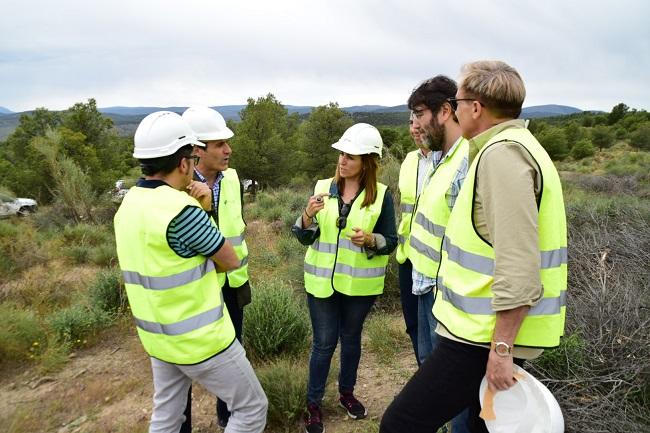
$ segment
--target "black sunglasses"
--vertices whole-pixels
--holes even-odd
[[[200,156],[196,155],[188,155],[190,156],[185,156],[182,158],[187,159],[191,159],[194,161],[194,165],[198,165],[198,164],[200,160]]]
[[[349,214],[351,208],[351,204],[343,203],[340,210],[340,216],[337,218],[336,223],[336,227],[340,229],[342,229],[346,227],[347,221],[347,217]]]
[[[450,97],[452,98],[447,98],[446,101],[450,104],[453,111],[457,111],[458,107],[458,101],[478,101],[481,106],[485,106],[482,102],[477,99],[473,98],[460,98]]]

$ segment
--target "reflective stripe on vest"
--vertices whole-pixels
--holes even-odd
[[[177,255],[168,244],[166,233],[170,222],[187,206],[199,206],[198,202],[187,194],[167,186],[160,186],[154,189],[135,187],[128,192],[115,216],[115,232],[118,257],[125,283],[127,295],[140,340],[149,355],[167,362],[178,364],[194,364],[203,361],[227,347],[235,337],[234,328],[227,311],[223,307],[220,287],[213,261],[201,256],[184,258]]]
[[[219,274],[222,284],[225,284],[225,279],[227,275],[229,286],[234,288],[239,287],[248,281],[249,277],[248,272],[248,250],[244,235],[246,227],[242,215],[241,188],[238,176],[236,170],[230,168],[222,172],[223,174],[220,185],[218,216],[217,226],[224,236],[232,245],[238,258],[241,262],[239,267],[224,274]]]
[[[308,248],[305,256],[304,275],[306,291],[316,297],[323,298],[331,296],[334,290],[347,295],[354,296],[376,295],[382,293],[388,256],[384,255],[377,255],[369,259],[364,249],[353,244],[347,235],[353,227],[358,227],[367,232],[371,233],[380,215],[386,189],[385,185],[378,183],[376,200],[369,207],[360,208],[365,196],[365,190],[356,198],[347,217],[346,228],[340,230],[335,226],[338,215],[338,197],[330,197],[326,199],[324,209],[318,212],[315,218],[318,224],[320,233],[319,238]],[[315,188],[314,194],[329,192],[332,179],[319,180]]]
[[[336,263],[334,270],[335,273],[343,274],[355,278],[368,278],[383,277],[385,274],[385,267],[369,268],[354,268],[351,266],[340,263]],[[331,268],[325,268],[319,267],[305,263],[304,268],[304,272],[319,277],[331,278],[333,274]]]
[[[410,204],[402,203],[401,204],[400,208],[402,213],[412,213],[415,208],[414,204]]]
[[[441,291],[444,300],[450,302],[456,308],[468,314],[477,315],[493,315],[494,311],[491,304],[493,298],[489,297],[482,298],[463,296],[453,292],[445,286],[442,277],[437,280],[437,288]],[[566,307],[566,291],[561,291],[559,296],[550,298],[543,298],[534,306],[529,311],[528,315],[532,316],[537,315],[541,315],[560,314],[562,307]]]
[[[163,334],[171,336],[176,336],[188,333],[218,321],[223,317],[223,293],[220,293],[221,299],[221,304],[210,310],[197,314],[197,315],[175,323],[163,324],[135,318],[136,326],[147,332],[157,334]]]
[[[405,262],[407,258],[409,237],[411,229],[411,221],[415,207],[417,191],[418,174],[419,164],[418,149],[408,153],[401,165],[399,177],[400,205],[400,217],[397,230],[398,238],[398,245],[396,249],[396,259],[400,264]]]
[[[419,196],[413,224],[411,228],[410,243],[407,253],[415,271],[432,279],[436,277],[441,256],[441,247],[447,224],[451,211],[448,204],[447,194],[459,170],[468,154],[468,141],[461,138],[436,168],[428,182]]]
[[[494,272],[494,259],[482,256],[465,251],[453,244],[449,237],[446,237],[443,242],[443,248],[448,254],[448,259],[467,269],[489,276],[493,276]],[[541,264],[541,269],[548,269],[558,267],[568,262],[568,252],[566,247],[560,247],[559,249],[540,252]]]
[[[243,245],[244,241],[244,236],[242,235],[238,235],[240,236],[226,237],[226,239],[234,246],[232,247],[237,246]]]
[[[214,262],[207,260],[193,268],[174,275],[154,277],[152,276],[146,276],[134,271],[121,271],[126,284],[134,284],[142,286],[146,289],[153,290],[167,290],[199,280],[205,276],[209,272],[214,272],[215,268]]]
[[[543,292],[542,298],[530,310],[522,322],[514,343],[521,346],[538,347],[553,347],[558,345],[564,328],[566,308],[567,273],[567,244],[566,219],[559,175],[548,155],[534,137],[524,128],[512,127],[503,130],[490,139],[479,152],[469,168],[467,177],[451,214],[443,242],[442,255],[437,281],[441,296],[437,296],[433,309],[434,317],[455,336],[475,343],[487,343],[491,341],[497,316],[492,309],[492,286],[495,269],[495,257],[493,248],[478,235],[473,224],[474,194],[477,168],[481,157],[487,148],[501,141],[517,142],[531,155],[541,172],[542,184],[537,223],[538,241],[540,256],[539,269]]]

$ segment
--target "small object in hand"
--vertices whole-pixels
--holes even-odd
[[[320,203],[320,202],[324,201],[323,200],[322,196],[318,196],[317,198],[316,196],[316,201]]]

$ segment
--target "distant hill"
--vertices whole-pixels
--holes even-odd
[[[342,109],[350,114],[355,122],[364,122],[379,126],[394,126],[405,125],[408,120],[408,107],[404,105],[392,106],[370,105],[342,107]],[[155,111],[166,110],[182,113],[187,107],[136,107],[115,106],[111,107],[98,108],[100,112],[112,119],[120,134],[126,136],[132,135],[140,121],[147,115]],[[527,107],[523,108],[521,117],[526,119],[563,116],[582,112],[582,110],[574,107],[553,104]],[[14,113],[4,107],[0,107],[0,141],[4,139],[13,132],[19,121],[21,113]],[[227,105],[212,107],[217,110],[228,120],[240,121],[239,113],[247,105]],[[298,113],[304,118],[313,110],[313,106],[302,106],[284,105],[289,113]]]
[[[583,110],[573,107],[561,105],[543,105],[527,107],[524,107],[520,116],[520,118],[538,118],[558,116],[573,114],[582,112]]]
[[[572,114],[582,112],[582,110],[574,107],[552,104],[526,107],[522,111],[522,118],[531,118],[548,117]],[[114,106],[112,107],[99,108],[99,111],[106,114],[111,114],[131,116],[145,116],[156,111],[165,110],[182,113],[187,107],[134,107]],[[395,113],[408,112],[408,108],[405,104],[396,106],[366,105],[342,107],[343,110],[349,113]],[[218,111],[228,120],[239,120],[239,112],[247,106],[243,105],[227,105],[225,106],[217,106],[211,107]],[[314,107],[310,106],[302,106],[284,105],[289,113],[307,114],[311,112]],[[2,107],[0,107],[0,112],[2,112]]]

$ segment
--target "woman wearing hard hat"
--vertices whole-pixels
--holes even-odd
[[[371,125],[360,123],[350,127],[333,147],[341,152],[334,177],[318,181],[305,209],[292,229],[299,241],[309,247],[305,256],[304,275],[309,310],[313,332],[313,341],[310,359],[305,428],[306,433],[320,433],[324,431],[320,409],[332,356],[340,337],[341,345],[339,382],[340,404],[352,419],[361,419],[367,415],[366,409],[353,394],[361,352],[361,334],[364,321],[377,296],[383,292],[385,271],[389,255],[398,244],[392,198],[385,185],[377,182],[378,160],[381,156],[383,143],[379,132]]]

